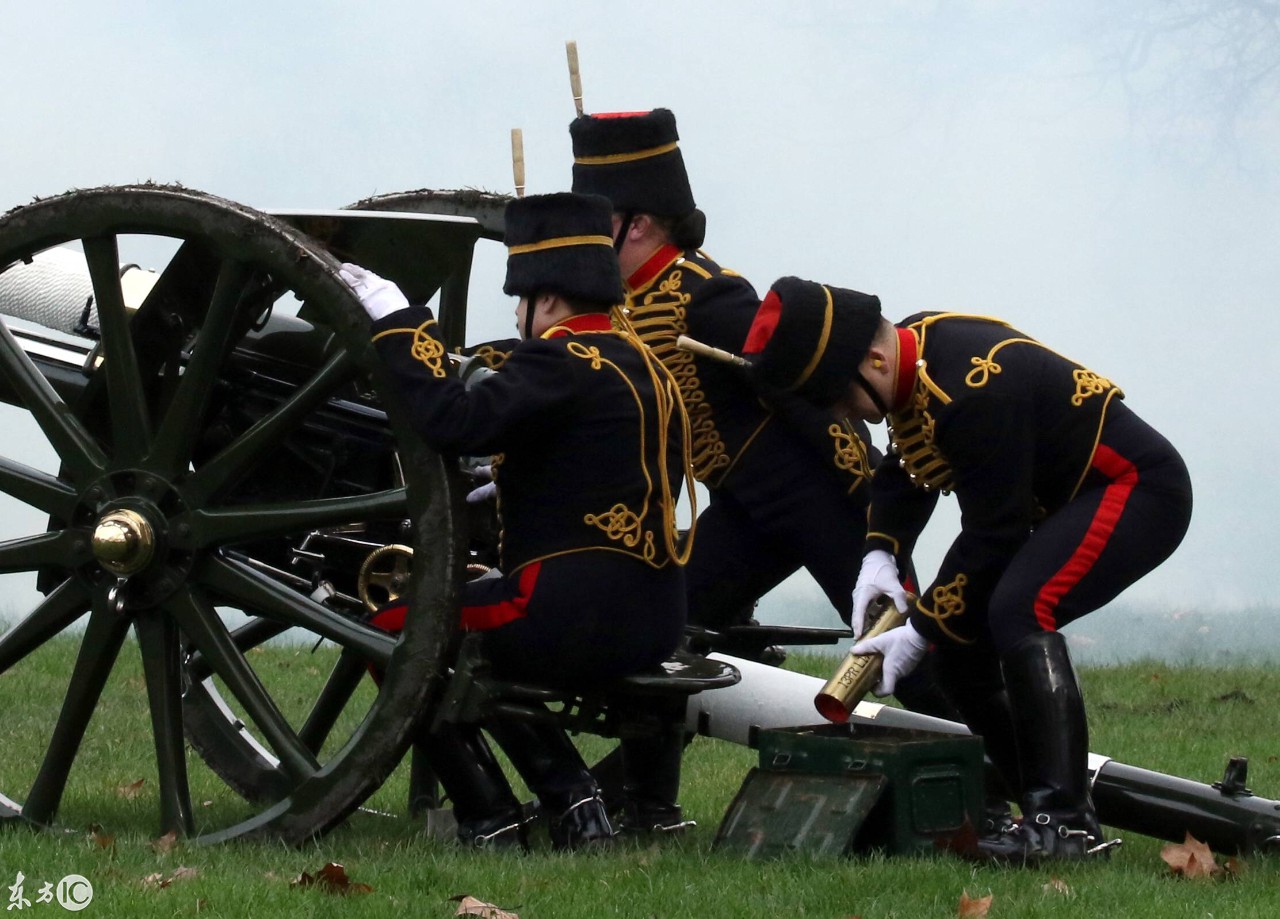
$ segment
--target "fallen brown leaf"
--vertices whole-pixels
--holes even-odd
[[[372,893],[373,889],[370,885],[352,882],[349,878],[343,865],[331,862],[325,865],[314,875],[304,872],[290,884],[294,887],[315,887],[325,892],[340,895]]]
[[[163,889],[168,887],[176,881],[188,880],[199,875],[198,869],[181,866],[166,877],[161,871],[147,875],[142,880],[142,887],[150,889]]]
[[[170,831],[163,836],[151,841],[151,848],[157,853],[162,854],[170,852],[178,846],[178,837],[176,831]]]
[[[993,895],[974,899],[969,897],[967,891],[963,891],[958,905],[957,916],[975,919],[982,919],[988,915],[993,899]]]
[[[122,785],[117,788],[117,793],[120,797],[131,800],[138,797],[146,780],[143,778],[131,783]]]
[[[464,916],[479,917],[479,919],[519,919],[519,914],[504,910],[492,904],[487,903],[469,895],[457,895],[449,899],[460,903],[454,916]]]
[[[1046,893],[1056,893],[1068,897],[1072,896],[1072,890],[1066,882],[1059,878],[1055,877],[1051,877],[1049,881],[1043,885],[1042,889]]]
[[[1161,852],[1161,858],[1170,868],[1174,875],[1193,879],[1200,878],[1212,878],[1222,873],[1215,861],[1212,852],[1208,846],[1196,839],[1188,832],[1183,843],[1171,843],[1164,846]]]

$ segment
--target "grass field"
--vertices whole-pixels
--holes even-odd
[[[539,848],[527,856],[462,852],[425,834],[419,821],[363,812],[315,845],[298,850],[254,842],[197,848],[155,840],[157,815],[150,737],[136,654],[125,653],[97,714],[60,814],[61,829],[36,835],[21,829],[0,833],[0,871],[5,905],[14,905],[12,886],[22,872],[28,915],[60,915],[58,902],[38,902],[41,887],[74,873],[86,877],[96,890],[85,916],[453,916],[458,904],[449,898],[468,894],[529,919],[589,917],[947,917],[960,915],[961,897],[992,897],[987,916],[1270,917],[1280,915],[1280,857],[1247,859],[1241,876],[1227,882],[1175,878],[1159,856],[1164,842],[1126,833],[1124,846],[1109,862],[1031,870],[977,866],[948,856],[749,860],[710,848],[718,822],[757,756],[751,750],[700,737],[687,752],[683,800],[698,829],[660,845],[625,844],[603,854],[561,855]],[[1280,676],[1263,667],[1204,669],[1138,663],[1082,672],[1091,718],[1091,749],[1127,763],[1202,781],[1215,781],[1232,753],[1250,756],[1250,787],[1265,797],[1280,798]],[[38,760],[63,693],[75,645],[52,642],[49,661],[35,673],[0,675],[5,718],[0,756],[0,792],[16,793]],[[314,875],[328,862],[340,862],[360,892],[341,895],[291,883],[305,872]],[[265,650],[255,664],[287,681],[309,649],[283,648]],[[193,797],[212,808],[231,806],[219,785],[193,758]],[[402,768],[369,804],[379,810],[401,813],[407,780]],[[832,661],[814,658],[796,665],[822,676]],[[582,738],[589,760],[607,748],[595,738]]]

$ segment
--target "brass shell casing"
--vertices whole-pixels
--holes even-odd
[[[815,697],[814,704],[818,712],[829,721],[840,724],[846,723],[853,710],[879,680],[883,658],[878,654],[855,655],[850,653]],[[861,638],[869,638],[882,634],[890,629],[902,626],[907,620],[907,614],[899,612],[892,602],[885,598],[880,598],[881,610],[872,625]]]

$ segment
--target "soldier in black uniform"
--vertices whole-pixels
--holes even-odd
[[[1013,830],[981,841],[983,852],[1015,861],[1082,857],[1101,844],[1101,832],[1087,786],[1087,717],[1061,627],[1105,604],[1168,557],[1181,541],[1191,519],[1191,488],[1184,462],[1167,440],[1124,405],[1118,386],[997,319],[949,313],[919,313],[894,326],[881,318],[878,298],[792,279],[780,280],[781,316],[761,317],[771,326],[755,369],[771,385],[787,389],[806,366],[825,382],[819,399],[868,422],[887,419],[893,447],[874,474],[867,549],[900,556],[911,551],[941,492],[955,492],[963,521],[933,583],[915,602],[906,626],[854,645],[854,653],[883,653],[882,695],[915,666],[929,643],[937,643],[939,676],[975,733],[981,734],[1012,787],[1019,789],[1024,822]],[[902,590],[881,580],[872,594]]]
[[[496,456],[493,463],[501,528],[500,576],[473,580],[465,587],[462,629],[483,632],[485,654],[503,678],[580,689],[655,667],[673,652],[685,627],[684,582],[675,511],[687,465],[684,416],[675,381],[634,335],[613,321],[623,290],[609,231],[611,208],[605,199],[568,193],[515,199],[506,210],[507,273],[504,292],[521,297],[516,315],[523,341],[509,353],[499,373],[467,389],[452,371],[428,308],[408,305],[395,286],[349,265],[352,285],[375,319],[372,338],[424,440],[446,453]],[[566,849],[613,835],[595,783],[564,731],[546,725],[498,721],[487,725],[550,817],[553,844]],[[461,840],[475,844],[521,841],[520,808],[476,726],[453,725],[431,741],[433,766],[454,803]]]
[[[583,115],[569,126],[574,148],[573,189],[610,198],[615,210],[615,240],[626,285],[626,312],[632,326],[678,379],[693,429],[692,453],[695,477],[707,487],[712,501],[696,520],[697,535],[688,569],[690,622],[712,628],[739,624],[749,617],[755,601],[803,565],[810,571],[844,621],[849,622],[856,570],[850,570],[849,557],[860,557],[861,537],[848,523],[863,516],[866,504],[863,483],[869,471],[865,445],[852,429],[816,412],[779,414],[764,404],[739,370],[675,347],[681,334],[735,353],[741,347],[760,301],[748,280],[716,263],[701,251],[706,220],[695,205],[678,142],[674,114],[661,108],[651,112]]]
[[[646,112],[583,115],[570,124],[574,156],[573,190],[610,197],[614,207],[614,234],[626,287],[626,314],[633,328],[678,379],[691,423],[694,476],[708,488],[711,504],[696,518],[692,553],[687,570],[689,623],[715,630],[749,621],[756,601],[802,567],[808,570],[845,624],[850,623],[866,518],[870,464],[864,426],[837,419],[797,399],[780,411],[765,402],[740,370],[676,347],[680,334],[733,353],[741,349],[761,301],[748,280],[716,263],[701,251],[706,219],[695,204],[678,141],[675,117],[668,109]],[[643,776],[623,779],[631,788],[627,806],[643,798],[642,814],[623,815],[624,823],[669,826],[680,823],[674,783],[660,779],[677,769],[684,740],[655,745]],[[928,675],[921,673],[901,687],[899,697],[912,709],[946,717],[956,715],[938,699]],[[748,657],[747,649],[719,647]]]

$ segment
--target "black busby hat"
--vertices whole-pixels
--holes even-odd
[[[611,200],[615,209],[644,212],[664,217],[684,217],[696,208],[678,141],[675,116],[669,109],[656,109],[649,112],[610,113],[579,116],[569,125],[574,156],[572,188],[574,192],[603,195]]]
[[[769,386],[796,393],[808,401],[823,406],[833,405],[845,392],[873,340],[881,319],[880,298],[867,294],[786,276],[775,282],[762,302],[743,346],[743,354],[756,356],[753,362],[757,375]]]
[[[512,199],[506,207],[504,241],[508,249],[507,270],[503,291],[509,295],[528,296],[545,292],[602,305],[612,305],[622,302],[624,295],[620,271],[612,239],[612,205],[605,197],[571,193],[556,193]]]

